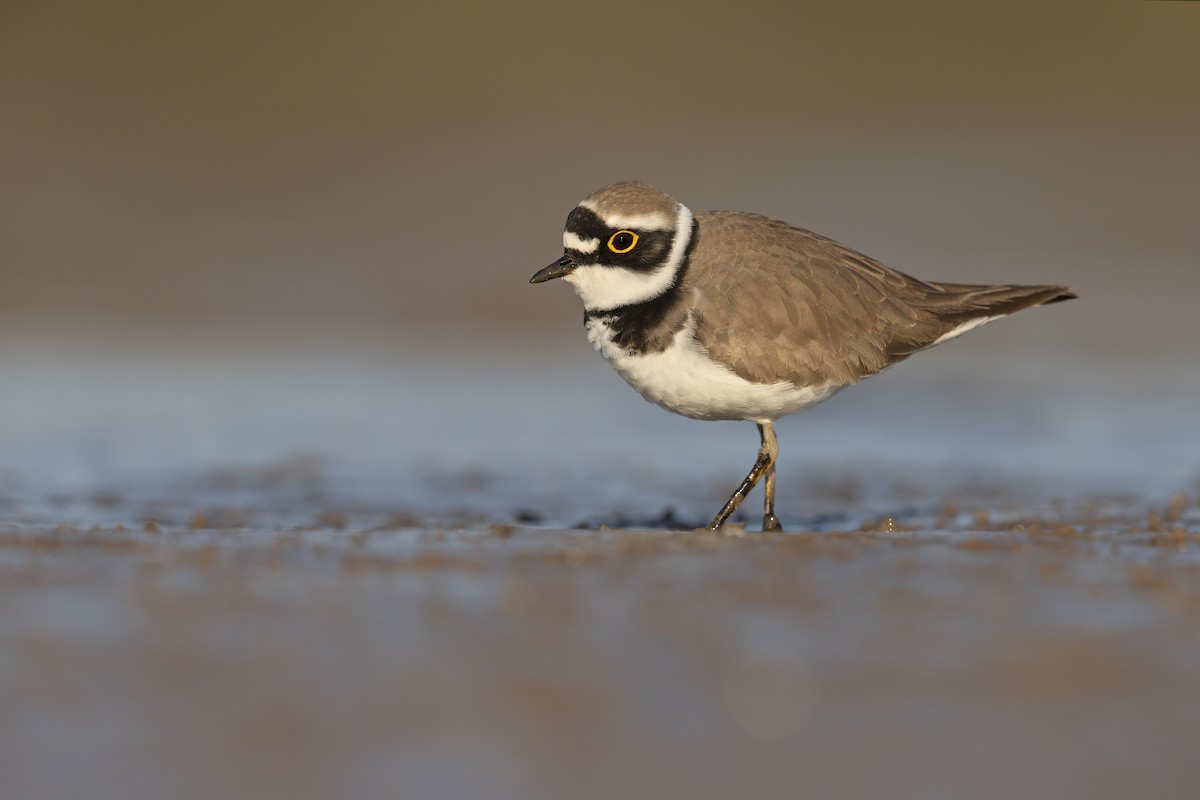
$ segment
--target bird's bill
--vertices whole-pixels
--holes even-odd
[[[572,261],[569,255],[564,255],[557,260],[534,274],[529,283],[540,283],[553,279],[562,277],[569,274],[576,269],[576,265]]]

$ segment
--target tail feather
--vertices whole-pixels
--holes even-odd
[[[1034,306],[1064,301],[1078,297],[1066,286],[979,285],[932,283],[937,292],[931,292],[924,298],[927,309],[952,328],[974,319],[1006,316]]]
[[[926,314],[927,323],[897,332],[887,345],[886,352],[889,364],[899,361],[918,351],[954,338],[991,321],[1034,306],[1068,300],[1077,297],[1069,288],[1061,286],[979,285],[939,283],[925,283],[925,289],[913,304]]]

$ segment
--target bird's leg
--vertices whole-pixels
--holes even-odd
[[[759,430],[762,441],[755,464],[739,487],[734,492],[710,525],[709,530],[716,530],[722,527],[761,478],[774,465],[774,453],[777,449],[774,433],[770,423],[758,425]],[[768,447],[768,435],[772,446]]]
[[[765,498],[762,531],[782,531],[782,527],[774,512],[776,468],[778,453],[777,439],[773,428],[773,424],[768,422],[759,426],[762,442],[762,447],[766,450],[769,457],[769,464],[765,476],[764,488]]]

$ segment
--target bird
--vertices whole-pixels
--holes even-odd
[[[761,445],[752,468],[707,528],[719,531],[754,487],[765,477],[763,531],[783,530],[774,508],[778,441],[773,425],[782,417],[810,408],[849,386],[913,355],[985,324],[1027,308],[1077,298],[1069,287],[1057,285],[982,285],[921,281],[817,233],[762,215],[736,211],[693,212],[666,193],[640,181],[621,181],[592,192],[568,213],[563,234],[563,255],[531,276],[531,284],[560,279],[569,284],[583,302],[587,337],[618,374],[647,400],[671,412],[698,420],[744,420],[756,423]]]

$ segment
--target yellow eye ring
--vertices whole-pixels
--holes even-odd
[[[610,251],[619,254],[627,253],[635,247],[639,239],[638,235],[635,232],[627,230],[620,230],[613,234],[608,241],[607,245]]]

